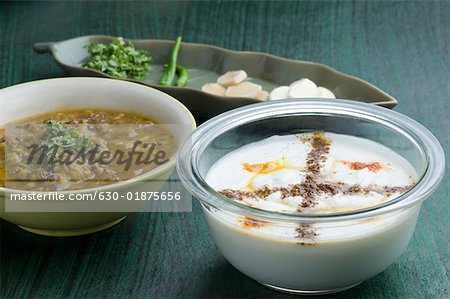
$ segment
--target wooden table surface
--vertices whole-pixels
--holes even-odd
[[[179,34],[186,41],[212,44],[231,49],[261,51],[290,58],[320,62],[342,71],[365,79],[396,97],[400,103],[395,109],[419,121],[436,135],[448,153],[450,149],[450,2],[319,2],[207,2],[203,1],[193,2],[10,2],[0,1],[0,88],[36,79],[65,76],[50,56],[33,54],[32,45],[38,41],[57,41],[88,34],[104,34],[134,38],[172,39]],[[11,224],[1,221],[1,277],[0,298],[59,298],[190,297],[260,297],[281,298],[290,296],[269,290],[235,270],[218,252],[209,236],[199,204],[195,201],[192,213],[142,213],[134,215],[109,230],[87,236],[67,238],[47,238],[28,233]],[[406,252],[388,269],[374,278],[351,290],[331,296],[335,298],[357,297],[362,298],[450,298],[450,242],[450,180],[447,172],[440,188],[424,204],[414,236]],[[447,154],[447,169],[450,162]]]

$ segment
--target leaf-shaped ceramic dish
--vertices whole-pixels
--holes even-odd
[[[179,53],[178,62],[187,68],[190,78],[186,87],[170,87],[157,85],[163,70],[163,65],[167,63],[169,54],[174,41],[164,40],[129,40],[139,49],[144,49],[150,52],[153,60],[152,68],[147,78],[141,81],[135,80],[129,80],[145,84],[163,91],[173,96],[186,105],[195,115],[203,117],[210,117],[231,109],[245,105],[259,102],[259,100],[247,98],[235,98],[216,96],[201,91],[201,86],[206,83],[215,82],[220,75],[228,71],[242,69],[246,71],[250,76],[249,80],[262,85],[264,89],[270,92],[276,86],[289,84],[304,77],[309,78],[317,84],[333,91],[337,98],[348,99],[371,103],[391,108],[398,104],[395,99],[380,89],[361,79],[342,73],[322,64],[304,61],[291,60],[263,53],[235,51],[209,45],[183,42]],[[91,43],[109,43],[115,38],[110,36],[93,35],[80,37],[60,42],[35,43],[34,50],[39,53],[50,52],[58,64],[69,74],[80,76],[89,76],[112,77],[104,73],[83,67],[88,57],[86,46]]]

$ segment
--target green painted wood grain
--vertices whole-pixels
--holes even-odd
[[[450,152],[450,2],[387,2],[278,1],[162,2],[91,2],[87,1],[55,2],[10,2],[0,1],[0,88],[35,79],[65,76],[48,55],[33,54],[32,47],[33,42],[62,40],[80,35],[97,34],[119,35],[130,38],[159,38],[172,39],[180,33],[185,41],[213,44],[231,49],[262,51],[290,58],[322,62],[342,71],[361,77],[389,92],[400,101],[396,110],[412,117],[433,131],[446,150]],[[50,238],[35,236],[5,222],[0,222],[0,298],[58,298],[191,297],[195,298],[244,297],[261,297],[280,298],[288,296],[268,290],[238,272],[220,256],[208,234],[199,205],[195,203],[193,213],[136,214],[112,229],[85,237],[63,238]],[[385,272],[349,291],[331,297],[336,298],[450,298],[450,203],[450,177],[447,173],[441,186],[430,200],[425,202],[414,236],[406,252]],[[450,158],[447,153],[447,170],[450,165]]]

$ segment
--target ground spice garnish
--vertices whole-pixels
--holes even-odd
[[[253,191],[246,191],[230,189],[224,189],[217,191],[221,194],[231,199],[241,201],[245,198],[254,198],[256,197],[256,193]]]
[[[342,161],[343,164],[348,166],[350,169],[355,170],[361,170],[366,168],[367,169],[372,172],[377,172],[383,168],[379,162],[366,163],[362,162],[356,162]]]
[[[400,187],[394,186],[376,186],[362,187],[359,185],[352,185],[341,182],[326,182],[320,177],[320,172],[330,150],[331,141],[324,136],[323,132],[314,132],[309,136],[299,135],[299,139],[303,142],[307,142],[311,144],[311,150],[307,153],[306,163],[305,178],[301,183],[295,184],[291,184],[286,187],[271,187],[267,186],[251,191],[247,191],[228,189],[221,190],[218,192],[231,199],[241,201],[245,198],[259,199],[263,200],[273,193],[280,192],[283,199],[289,197],[301,197],[302,201],[299,205],[298,212],[305,208],[310,208],[317,204],[316,198],[320,195],[327,195],[331,196],[336,194],[353,195],[359,194],[363,195],[371,192],[375,192],[389,196],[398,192],[405,192],[411,188],[411,186]],[[308,224],[300,224],[296,230],[297,234],[296,238],[314,240],[319,233]],[[382,167],[379,162],[368,163],[358,162],[349,162],[345,161],[344,164],[348,165],[351,169],[360,170],[366,168],[370,171],[375,172],[379,171]],[[259,164],[250,165],[244,164],[250,170],[263,173],[263,172],[272,170],[273,165]],[[249,227],[260,227],[267,224],[253,218],[245,217],[243,221],[243,225]],[[310,243],[300,242],[299,245],[315,245]]]
[[[309,239],[311,240],[315,238],[318,234],[312,227],[310,224],[300,224],[296,231],[298,233],[296,237],[302,239]]]
[[[321,165],[327,158],[326,154],[328,154],[330,147],[331,142],[324,136],[323,132],[313,132],[312,137],[310,141],[312,148],[308,154],[306,162],[307,167],[306,172],[313,174],[318,174],[320,171]]]
[[[323,132],[314,131],[309,139],[312,149],[307,153],[306,164],[306,177],[299,187],[303,192],[302,201],[298,209],[299,211],[303,208],[314,207],[316,203],[315,199],[317,195],[327,193],[336,194],[337,190],[336,187],[331,184],[321,183],[318,177],[323,163],[326,161],[330,149],[331,141],[324,136]]]
[[[251,217],[245,216],[241,221],[243,227],[246,228],[259,228],[267,225],[268,223],[267,221],[261,220],[256,219]]]
[[[297,242],[298,245],[305,246],[315,246],[316,244],[317,243],[311,242],[312,243],[302,242]]]
[[[273,171],[278,170],[280,166],[277,162],[272,161],[268,161],[270,162],[253,164],[245,163],[242,164],[243,169],[247,171],[259,174],[264,173],[269,173]]]

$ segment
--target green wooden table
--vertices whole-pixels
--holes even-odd
[[[213,44],[231,49],[262,51],[290,58],[320,62],[367,80],[396,97],[400,103],[395,109],[417,120],[433,131],[446,150],[450,152],[450,2],[275,2],[61,2],[1,2],[0,7],[0,88],[35,79],[65,76],[49,56],[33,54],[32,45],[38,41],[55,41],[88,34],[104,34],[134,38],[154,38],[171,39],[180,34],[185,41]],[[287,296],[267,289],[235,270],[217,251],[209,235],[198,203],[194,203],[193,213],[143,213],[134,215],[109,230],[83,237],[63,238],[47,238],[28,233],[9,223],[0,222],[1,236],[0,272],[1,276],[0,298],[48,298],[71,297],[83,298],[166,297],[264,297],[279,298]],[[450,178],[447,172],[442,184],[431,199],[425,203],[413,238],[406,252],[385,272],[355,288],[331,297],[390,298],[450,298],[450,292]],[[447,168],[450,168],[450,158],[447,154]]]

